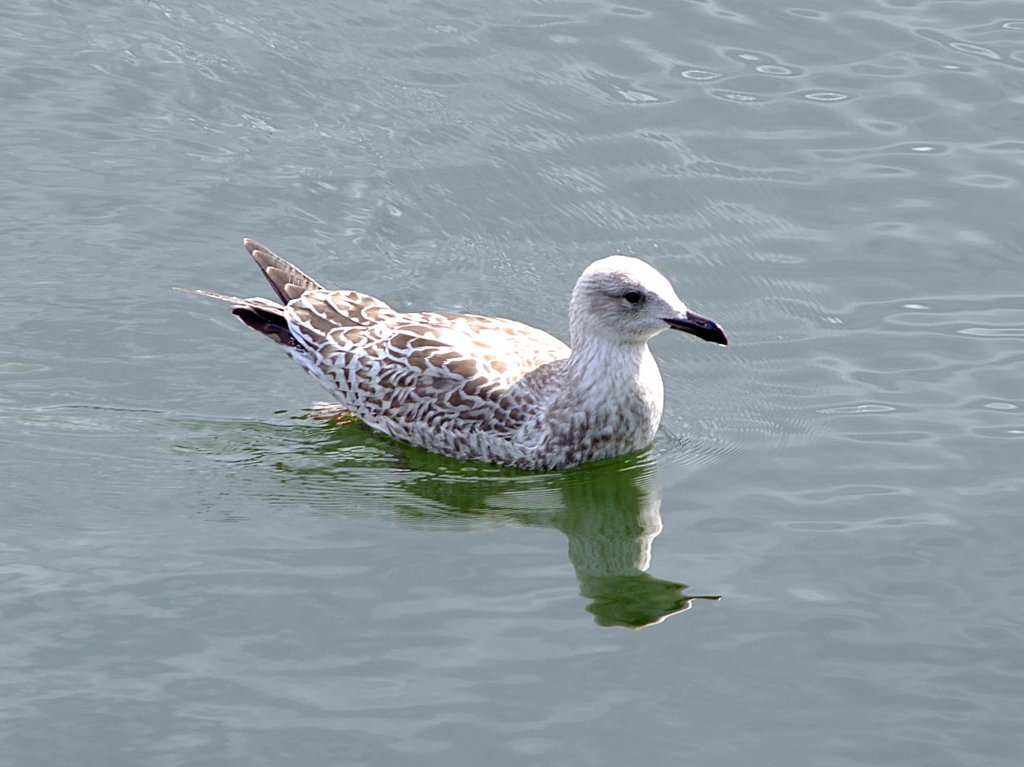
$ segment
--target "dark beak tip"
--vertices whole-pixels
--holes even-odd
[[[725,334],[719,329],[718,334],[700,336],[703,340],[711,342],[724,347],[729,346],[729,341]]]
[[[729,346],[727,336],[718,324],[711,320],[693,312],[688,312],[684,317],[666,319],[667,324],[673,329],[688,333],[706,341],[712,342],[724,346]]]

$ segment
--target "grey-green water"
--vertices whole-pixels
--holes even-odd
[[[1019,2],[722,2],[262,3],[8,0],[0,10],[0,482],[0,765],[785,765],[1019,765],[1024,753],[1024,576],[1021,565],[1024,422],[1024,225],[1024,9]],[[266,289],[239,243],[244,234],[261,240],[329,284],[368,290],[402,307],[470,310],[518,318],[565,336],[567,291],[588,261],[618,250],[643,256],[671,276],[690,305],[723,323],[734,345],[723,350],[676,335],[655,341],[667,388],[665,424],[651,452],[600,466],[534,476],[448,461],[308,416],[322,392],[286,357],[214,305],[170,290],[176,284],[258,294]]]

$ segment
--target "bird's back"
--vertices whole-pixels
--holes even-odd
[[[543,406],[548,376],[529,378],[529,374],[542,366],[568,357],[570,350],[564,343],[541,330],[514,321],[475,315],[427,312],[401,313],[375,298],[350,291],[308,290],[282,308],[289,329],[301,348],[288,349],[342,405],[371,426],[400,439],[453,454],[470,454],[489,449],[484,443],[511,439],[525,420],[538,415]]]

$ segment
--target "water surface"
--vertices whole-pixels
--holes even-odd
[[[100,2],[84,5],[14,0],[0,9],[0,144],[5,256],[0,284],[0,578],[0,763],[14,765],[546,764],[1019,765],[1024,587],[1020,569],[1024,347],[1020,208],[1024,15],[1014,2],[682,3],[457,2],[344,4]],[[671,277],[688,303],[726,326],[728,350],[670,335],[654,341],[667,389],[664,427],[649,453],[545,476],[448,461],[310,414],[322,392],[286,357],[214,305],[170,290],[180,284],[256,295],[267,292],[239,241],[259,238],[327,284],[371,291],[398,306],[508,315],[565,336],[567,293],[586,263],[615,251],[641,255]]]

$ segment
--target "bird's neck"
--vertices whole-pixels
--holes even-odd
[[[663,384],[657,364],[646,342],[622,343],[608,340],[599,336],[577,336],[568,363],[569,374],[574,387],[586,402],[598,404],[605,402],[626,404],[631,401],[642,401],[656,408],[660,417],[663,398]]]

